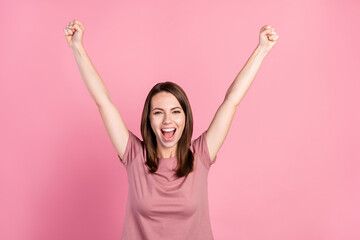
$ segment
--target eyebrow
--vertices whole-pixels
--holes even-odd
[[[153,109],[152,110],[152,111],[157,110],[165,110],[161,108],[155,108]],[[170,109],[172,110],[177,108],[182,109],[180,107],[175,107],[173,108]]]

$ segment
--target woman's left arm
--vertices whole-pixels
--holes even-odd
[[[269,25],[264,25],[260,31],[259,43],[254,51],[227,91],[225,98],[223,102],[218,109],[206,133],[206,139],[211,160],[212,161],[214,160],[227,135],[229,129],[237,108],[253,81],[264,58],[275,44],[279,37],[275,31],[275,29]]]

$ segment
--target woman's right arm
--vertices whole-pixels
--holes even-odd
[[[79,20],[75,20],[63,30],[69,45],[73,53],[82,78],[90,94],[98,107],[101,116],[107,132],[110,137],[112,143],[120,157],[123,158],[129,137],[129,133],[127,128],[121,117],[121,116],[117,108],[112,101],[109,92],[92,63],[82,43],[82,37],[85,29],[83,24]]]
[[[99,107],[110,100],[110,96],[109,92],[104,83],[101,79],[99,75],[91,61],[85,49],[82,44],[77,44],[70,48],[74,55],[81,76],[91,96],[95,102]]]

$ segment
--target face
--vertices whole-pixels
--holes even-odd
[[[176,97],[172,94],[168,92],[163,91],[153,96],[151,100],[149,118],[152,129],[156,136],[158,148],[162,150],[172,150],[176,149],[178,142],[182,135],[185,125],[185,114],[179,102]],[[163,130],[166,129],[172,130],[170,129],[175,128],[175,132],[164,133]],[[166,135],[170,137],[166,137]]]

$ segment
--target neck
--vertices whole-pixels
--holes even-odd
[[[173,148],[164,148],[157,146],[157,154],[158,158],[172,158],[176,156],[177,146],[176,144]]]

